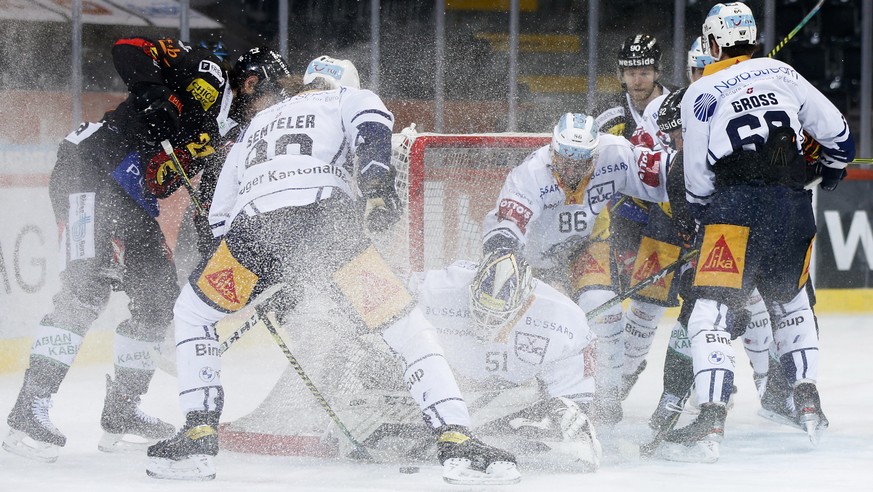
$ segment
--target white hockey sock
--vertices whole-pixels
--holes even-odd
[[[184,413],[192,411],[216,411],[221,412],[223,404],[223,390],[220,379],[221,363],[218,336],[215,329],[215,323],[226,315],[210,306],[199,298],[189,284],[184,287],[174,307],[177,369],[180,405]]]
[[[469,412],[450,367],[446,360],[434,329],[417,306],[406,316],[396,322],[383,332],[383,337],[388,345],[404,359],[406,366],[404,373],[407,388],[420,407],[425,420],[435,429],[447,424],[453,424],[469,427],[471,423]]]
[[[157,358],[160,348],[158,343],[138,340],[116,333],[114,340],[114,344],[115,366],[131,369],[149,371],[154,371],[156,367]]]
[[[727,306],[711,300],[700,299],[696,302],[688,323],[688,332],[692,347],[692,356],[695,378],[695,390],[699,403],[716,402],[727,403],[732,390],[735,365],[735,355],[730,343],[730,336],[726,330],[725,318],[727,313]]]
[[[66,329],[48,325],[38,324],[34,334],[34,339],[31,349],[31,355],[41,356],[57,362],[68,367],[72,364],[84,340],[83,336]]]
[[[588,323],[592,331],[597,337],[596,342],[596,350],[597,360],[595,377],[597,389],[605,393],[616,392],[620,389],[624,354],[624,330],[622,305],[618,304]],[[586,312],[596,308],[616,295],[612,291],[601,290],[592,290],[581,293],[577,303]]]
[[[812,311],[807,294],[805,289],[801,289],[795,298],[785,304],[777,304],[773,307],[774,317],[774,338],[776,343],[781,364],[789,381],[792,385],[799,380],[817,381],[819,360],[819,343]]]
[[[625,346],[623,370],[623,374],[628,375],[634,374],[645,359],[651,348],[657,327],[667,308],[643,301],[632,300],[625,314]]]

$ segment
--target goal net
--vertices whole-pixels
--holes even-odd
[[[406,279],[411,272],[442,268],[459,259],[476,260],[481,256],[482,233],[481,224],[486,214],[493,208],[507,173],[535,149],[550,142],[548,135],[511,133],[458,135],[419,133],[412,126],[392,138],[392,160],[398,172],[397,186],[405,214],[392,230],[373,238],[374,243],[396,272]],[[342,421],[361,442],[402,432],[404,427],[414,428],[422,425],[418,408],[406,391],[402,379],[402,366],[378,335],[357,335],[344,315],[317,292],[307,292],[284,325],[282,335],[302,367]],[[274,388],[255,410],[244,417],[221,425],[222,449],[261,454],[335,456],[349,441],[333,427],[330,419],[289,364]]]

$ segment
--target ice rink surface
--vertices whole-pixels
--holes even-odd
[[[601,436],[605,449],[604,463],[596,474],[551,473],[546,466],[521,465],[522,483],[511,486],[495,486],[472,489],[443,483],[437,463],[422,463],[418,474],[399,474],[399,467],[410,463],[365,464],[341,460],[292,457],[270,457],[221,452],[217,459],[218,477],[212,482],[181,482],[150,479],[145,473],[146,454],[105,454],[95,448],[102,433],[99,423],[105,388],[104,374],[112,369],[110,365],[74,366],[54,400],[51,419],[69,439],[55,464],[36,463],[0,450],[0,491],[124,491],[173,491],[404,490],[529,490],[559,492],[573,490],[612,491],[674,491],[692,490],[744,492],[759,491],[873,491],[873,316],[820,315],[822,363],[819,385],[824,410],[831,423],[818,448],[813,448],[804,433],[757,417],[758,405],[748,361],[737,341],[737,392],[735,408],[729,414],[719,462],[712,464],[690,464],[661,461],[640,461],[615,443],[637,440],[660,394],[663,352],[672,322],[662,322],[649,361],[649,367],[625,403],[625,419],[610,435]],[[223,372],[227,399],[223,421],[231,421],[253,410],[274,384],[286,363],[278,348],[265,345],[228,351]],[[143,409],[177,425],[181,424],[174,378],[159,371],[143,404]],[[22,378],[22,373],[0,375],[0,415],[6,416],[14,403]],[[3,419],[0,431],[5,436],[8,429]],[[307,393],[288,398],[312,398]]]

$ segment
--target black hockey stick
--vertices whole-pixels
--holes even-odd
[[[269,316],[267,307],[263,304],[259,304],[255,306],[256,316],[262,321],[270,333],[295,371],[300,377],[311,393],[341,431],[355,447],[355,451],[349,456],[355,459],[359,459],[372,460],[372,457],[366,449],[351,433],[331,407],[328,402],[303,369],[282,338]]]
[[[259,313],[255,312],[245,322],[240,328],[235,331],[220,345],[219,350],[222,355],[228,350],[231,345],[240,339],[242,335],[243,335],[256,325],[260,319]]]
[[[787,44],[808,22],[821,8],[825,0],[819,0],[817,4],[812,9],[800,22],[782,41],[775,46],[767,56],[771,58]]]
[[[642,280],[638,283],[621,294],[614,297],[597,307],[589,311],[586,315],[587,319],[590,321],[636,293],[660,280],[689,261],[695,258],[699,254],[699,250],[694,249],[687,252],[677,260],[667,265],[657,272]]]
[[[173,147],[169,140],[163,140],[161,144],[165,152],[169,157],[177,174],[181,177],[183,184],[188,192],[191,200],[195,207],[199,215],[204,216],[208,214],[201,204],[198,198],[191,182],[174,151]]]

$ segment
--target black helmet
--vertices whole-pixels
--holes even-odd
[[[231,88],[238,89],[246,78],[251,75],[256,75],[259,80],[259,86],[263,86],[265,81],[274,82],[279,78],[290,77],[291,73],[287,63],[278,52],[269,49],[265,47],[257,47],[240,56],[231,70],[230,75]]]
[[[626,38],[619,49],[618,58],[618,63],[619,69],[634,67],[653,66],[655,70],[660,70],[661,50],[655,37],[647,34],[638,34]]]
[[[660,131],[666,133],[682,128],[681,113],[681,101],[688,87],[684,87],[668,94],[658,109],[657,116],[657,124]]]

